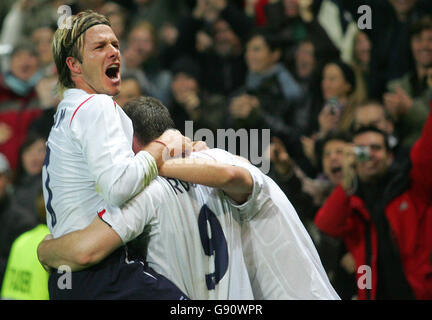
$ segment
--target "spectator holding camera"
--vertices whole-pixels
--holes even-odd
[[[352,144],[345,148],[342,170],[343,176],[341,184],[335,188],[315,217],[315,222],[319,229],[332,236],[342,238],[355,260],[357,269],[363,265],[370,266],[369,285],[359,285],[361,273],[357,273],[359,299],[432,299],[432,265],[429,259],[432,247],[432,242],[428,233],[432,227],[431,193],[432,189],[432,155],[430,145],[432,138],[432,113],[430,113],[420,138],[413,147],[410,154],[411,165],[396,172],[392,166],[393,156],[388,143],[387,134],[376,127],[363,127],[354,132]]]
[[[303,150],[312,165],[317,168],[318,164],[314,150],[315,141],[319,138],[322,138],[332,131],[343,131],[347,132],[351,126],[356,105],[366,99],[366,92],[362,88],[357,86],[355,74],[352,68],[347,64],[339,60],[335,60],[326,64],[322,70],[321,91],[321,97],[317,97],[317,103],[322,102],[322,106],[317,118],[318,126],[318,131],[314,134],[308,137],[302,137]]]
[[[341,61],[336,60],[326,64],[323,70],[322,77],[321,86],[323,98],[325,102],[324,106],[321,111],[318,118],[320,128],[319,135],[323,136],[330,131],[338,130],[347,131],[352,123],[355,106],[360,102],[366,98],[366,91],[359,92],[358,90],[354,71],[349,65]]]
[[[410,146],[407,146],[400,143],[400,139],[396,136],[394,120],[383,104],[374,100],[369,100],[357,106],[354,115],[353,125],[352,127],[353,131],[357,130],[361,127],[374,126],[387,133],[390,146],[394,155],[393,166],[398,167],[403,167],[404,164],[409,161],[409,156]]]

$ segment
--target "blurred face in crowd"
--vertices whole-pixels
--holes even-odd
[[[413,55],[417,65],[423,68],[427,68],[432,67],[432,29],[427,29],[418,34],[414,35],[411,39],[411,47]]]
[[[335,186],[340,183],[342,179],[342,173],[343,153],[346,142],[342,140],[329,140],[324,146],[323,150],[323,154],[322,163],[324,173],[330,180]]]
[[[124,33],[125,29],[126,16],[124,12],[123,7],[115,2],[109,1],[104,3],[100,11],[101,14],[105,15],[110,22],[111,27],[114,33],[119,40],[123,38]]]
[[[387,119],[385,114],[384,107],[376,104],[369,104],[356,109],[354,117],[354,126],[356,130],[361,127],[372,126],[376,127],[390,135],[393,131],[393,124]]]
[[[134,0],[135,3],[139,5],[142,4],[146,4],[151,2],[155,0]]]
[[[46,65],[53,62],[53,57],[52,53],[51,46],[53,39],[54,33],[52,29],[47,27],[41,27],[43,28],[38,28],[33,31],[32,36],[32,41],[36,46],[39,57],[39,61],[42,65]]]
[[[10,70],[13,75],[19,79],[24,81],[28,81],[35,74],[38,69],[38,61],[36,56],[26,50],[22,50],[17,52],[12,56],[10,64]]]
[[[84,35],[84,44],[82,56],[82,63],[78,64],[75,59],[69,60],[70,68],[75,68],[75,82],[79,81],[77,87],[78,87],[90,93],[94,93],[105,94],[113,96],[119,93],[121,84],[120,71],[120,53],[118,40],[110,27],[106,25],[95,25],[87,30]]]
[[[104,3],[104,0],[78,0],[78,6],[81,8],[90,9],[96,11],[102,7]]]
[[[153,37],[151,30],[145,27],[137,27],[130,32],[128,39],[128,47],[131,49],[136,51],[143,61],[147,60],[148,58],[152,56],[155,50],[155,40]]]
[[[365,33],[361,32],[359,32],[355,38],[354,55],[357,61],[361,63],[363,65],[367,65],[371,62],[370,61],[371,43],[368,37]]]
[[[183,98],[185,94],[192,93],[198,94],[199,90],[199,86],[197,80],[194,78],[185,73],[181,72],[180,72],[175,75],[171,86],[173,95],[175,99],[179,101],[183,101]]]
[[[321,85],[322,87],[323,97],[326,99],[333,98],[337,98],[339,99],[347,97],[351,89],[351,86],[345,79],[342,71],[338,65],[331,63],[325,66],[323,73],[323,77]]]
[[[314,45],[310,42],[302,42],[296,51],[295,58],[295,62],[297,75],[301,78],[307,78],[311,76],[314,70],[316,63],[314,53]]]
[[[366,182],[372,182],[383,175],[387,170],[391,164],[393,160],[393,156],[391,152],[387,150],[385,145],[384,136],[377,132],[369,131],[370,132],[365,132],[355,136],[353,142],[355,146],[362,146],[369,147],[370,155],[370,160],[356,163],[356,171],[361,181]]]
[[[219,19],[215,22],[213,26],[214,40],[214,49],[219,55],[224,56],[234,55],[241,50],[241,45],[239,39],[233,31],[229,24],[224,20]]]
[[[284,9],[285,11],[285,15],[288,17],[294,17],[298,16],[299,12],[299,0],[283,0]]]
[[[41,173],[45,157],[46,151],[46,147],[45,140],[41,138],[37,140],[31,145],[27,147],[22,154],[22,160],[23,166],[26,172],[30,175],[35,175]]]
[[[107,17],[109,19],[111,26],[112,29],[114,33],[118,39],[122,39],[124,33],[125,27],[125,17],[121,14],[114,13],[110,13]]]
[[[280,50],[271,51],[265,40],[263,36],[255,36],[247,43],[246,50],[246,62],[248,67],[251,72],[259,73],[264,72],[268,70],[278,62],[280,57]]]
[[[128,79],[123,79],[122,82],[120,93],[116,96],[115,101],[121,106],[125,105],[128,101],[134,98],[141,96],[141,92],[138,81],[134,79],[130,78]]]
[[[389,0],[390,4],[391,4],[398,15],[405,15],[409,13],[417,2],[417,0]]]

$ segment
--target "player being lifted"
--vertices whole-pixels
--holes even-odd
[[[159,172],[164,175],[221,188],[229,198],[214,189],[191,185],[176,179],[156,179],[149,187],[123,207],[123,214],[116,217],[124,217],[128,228],[135,229],[129,234],[136,234],[143,230],[148,239],[147,260],[154,269],[169,278],[193,299],[252,299],[251,284],[254,297],[261,299],[338,299],[330,284],[311,240],[288,200],[279,188],[256,168],[223,150],[213,149],[200,153],[223,162],[210,162],[196,158],[177,161],[166,161]],[[110,252],[121,245],[121,240],[115,232],[99,220],[95,220],[89,227],[57,239],[43,241],[38,249],[40,261],[44,264],[56,268],[63,264],[69,265],[76,271],[98,262]],[[152,98],[134,100],[125,105],[125,111],[134,123],[135,133],[134,137],[135,149],[148,142],[172,124],[168,111]],[[242,248],[241,229],[243,229],[242,241],[247,246]],[[209,223],[211,236],[206,229]],[[245,266],[243,255],[248,262]],[[151,226],[149,231],[144,225]]]
[[[47,142],[47,152],[43,170],[43,188],[47,214],[47,224],[55,238],[72,231],[87,227],[97,214],[109,224],[124,239],[129,237],[127,230],[106,219],[120,213],[117,208],[145,188],[158,175],[158,169],[163,163],[163,154],[165,146],[172,150],[190,152],[191,142],[177,131],[171,130],[163,133],[156,142],[152,142],[135,155],[131,149],[133,129],[130,120],[111,97],[119,93],[121,81],[120,75],[121,65],[119,42],[105,17],[92,11],[84,11],[74,17],[71,28],[58,29],[55,34],[52,47],[59,78],[59,88],[63,96],[56,113],[55,120]],[[128,273],[123,282],[130,287],[125,298],[161,298],[178,299],[184,296],[170,281],[156,275],[152,276],[153,271],[139,263],[127,264],[127,252],[121,249],[114,253],[113,259],[120,275]],[[105,283],[110,292],[114,298],[119,291],[115,284]],[[119,272],[125,268],[128,272]]]
[[[148,241],[146,260],[152,268],[172,281],[190,297],[194,299],[254,299],[242,251],[239,218],[235,216],[226,197],[220,190],[199,185],[188,184],[178,180],[156,177],[147,188],[121,208],[123,214],[110,218],[116,225],[123,222],[116,219],[123,216],[126,227],[141,231],[146,226],[142,241]],[[120,237],[104,223],[97,218],[88,229],[71,233],[53,241],[48,241],[42,244],[40,250],[42,260],[56,267],[65,263],[75,270],[98,261],[96,257],[103,257],[106,250],[110,251],[122,245]],[[239,202],[244,202],[252,188],[252,177],[245,169],[217,163],[211,159],[196,159],[188,165],[167,161],[160,169],[162,173],[169,168],[198,183],[212,174],[212,183],[223,186],[224,191]],[[174,124],[167,109],[156,99],[148,97],[128,102],[123,108],[134,124],[134,150],[139,150],[168,128],[172,128]],[[54,297],[63,298],[74,298],[83,291],[84,282],[80,281],[75,286],[75,279],[82,276],[73,273],[74,285],[71,290],[56,290]],[[107,241],[102,246],[99,240],[99,234]],[[95,286],[91,278],[84,286]],[[88,246],[92,246],[92,252],[87,251]],[[105,231],[112,236],[106,237]],[[54,278],[62,275],[53,274]],[[128,234],[138,234],[134,231]],[[129,255],[131,259],[135,256]]]

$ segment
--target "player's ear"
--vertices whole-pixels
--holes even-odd
[[[138,138],[134,135],[133,137],[133,141],[132,148],[135,154],[142,150],[142,149],[144,146],[140,143]]]
[[[72,57],[67,57],[66,59],[66,63],[72,74],[81,74],[81,63],[76,58]]]

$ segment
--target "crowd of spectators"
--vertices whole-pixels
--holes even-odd
[[[156,97],[168,107],[179,130],[185,133],[185,121],[192,120],[195,129],[271,129],[271,143],[266,152],[271,162],[270,175],[288,196],[315,243],[329,277],[342,299],[432,299],[432,140],[431,102],[432,98],[432,0],[90,0],[4,0],[0,6],[0,288],[7,267],[12,245],[19,236],[46,223],[39,207],[45,144],[60,97],[56,91],[57,77],[51,51],[52,37],[65,11],[58,8],[68,5],[72,14],[89,9],[102,13],[108,17],[119,40],[122,57],[122,90],[115,99],[120,106],[132,98],[144,95]],[[372,280],[361,287],[362,266],[370,267]],[[371,29],[359,29],[359,18],[371,20]],[[367,4],[371,15],[365,17],[357,9]]]

